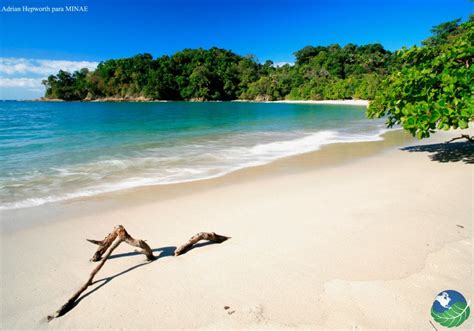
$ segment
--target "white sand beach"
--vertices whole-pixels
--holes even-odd
[[[348,99],[344,100],[287,100],[265,101],[243,100],[235,100],[232,102],[248,102],[252,103],[256,102],[271,103],[276,103],[299,104],[317,104],[340,105],[349,105],[364,106],[368,106],[369,102],[368,100],[361,100]]]
[[[368,106],[369,102],[368,100],[280,100],[278,101],[272,101],[275,103],[306,104],[322,104],[341,105],[353,105],[364,106]]]
[[[459,133],[438,133],[432,138],[418,142],[399,131],[387,133],[385,142],[327,145],[320,151],[281,160],[268,165],[240,171],[220,178],[191,183],[138,189],[58,204],[54,220],[48,221],[48,205],[31,209],[28,222],[23,220],[25,212],[11,211],[2,215],[1,250],[1,329],[125,329],[130,328],[163,329],[220,328],[230,329],[298,328],[319,329],[432,329],[430,311],[435,295],[444,289],[454,289],[473,299],[473,214],[473,153],[465,143],[439,144]],[[45,318],[57,309],[84,283],[95,264],[88,261],[96,249],[85,238],[101,239],[117,224],[123,224],[132,236],[146,240],[159,258],[149,264],[129,246],[122,244],[102,269],[78,305],[67,314],[48,323]],[[178,257],[171,256],[175,248],[199,231],[211,231],[233,237],[222,244],[201,245]],[[472,316],[460,329],[472,329],[474,325]]]

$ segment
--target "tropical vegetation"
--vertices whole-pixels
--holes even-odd
[[[95,71],[84,69],[71,73],[61,71],[56,75],[51,75],[44,82],[46,89],[46,98],[69,100],[88,100],[104,98],[116,98],[133,99],[140,98],[162,100],[223,100],[246,99],[256,100],[309,99],[373,98],[378,85],[388,72],[394,56],[379,44],[359,46],[349,44],[343,47],[336,44],[325,47],[321,46],[316,47],[308,46],[295,53],[296,62],[294,66],[286,65],[276,68],[271,60],[261,64],[252,56],[241,56],[227,50],[216,48],[206,49],[186,49],[171,56],[163,56],[155,59],[149,54],[140,54],[130,58],[109,60],[99,64]]]
[[[391,73],[380,86],[375,98],[368,107],[368,116],[372,118],[387,117],[387,125],[390,127],[396,124],[401,126],[420,139],[427,137],[437,129],[466,129],[474,118],[474,69],[472,65],[474,57],[474,18],[471,14],[469,21],[461,23],[459,19],[441,24],[432,29],[433,35],[424,41],[422,47],[404,48],[395,54],[399,62],[399,68]]]

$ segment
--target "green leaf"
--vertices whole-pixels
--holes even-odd
[[[462,109],[464,110],[461,111],[461,116],[465,117],[469,117],[470,115],[467,110]]]
[[[438,313],[432,309],[431,314],[434,320],[441,325],[449,328],[456,327],[460,325],[469,317],[470,313],[470,308],[467,303],[463,302],[455,302],[449,309],[442,313]]]
[[[458,124],[461,129],[465,129],[468,128],[468,124],[467,122],[463,120],[459,120]]]
[[[410,128],[415,126],[416,123],[415,118],[411,117],[409,117],[406,122],[405,125],[406,128]]]
[[[440,116],[441,115],[437,112],[433,112],[431,115],[430,122],[433,123],[437,122],[439,120]]]

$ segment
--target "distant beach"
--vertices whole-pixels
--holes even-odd
[[[284,103],[305,104],[323,104],[342,105],[351,105],[364,106],[368,106],[369,102],[368,100],[282,100],[280,101],[275,101],[273,102],[280,103]]]
[[[247,100],[243,100],[237,99],[230,102],[238,102],[261,103],[276,103],[299,104],[310,104],[345,105],[366,106],[370,105],[368,100],[357,100],[353,99],[341,100],[285,100],[265,101]],[[83,100],[80,102],[174,102],[171,100],[157,100],[141,97],[132,98],[130,97],[125,98],[111,97],[101,98],[90,100]],[[64,100],[58,99],[54,99],[43,98],[36,100],[31,100],[31,101],[54,102],[64,102]],[[206,101],[209,102],[223,102],[221,101]],[[30,101],[28,100],[21,100],[24,101]],[[194,101],[197,102],[202,102],[200,101]]]
[[[366,100],[355,100],[350,99],[352,100],[283,100],[269,101],[265,101],[263,102],[276,103],[298,104],[307,104],[338,105],[347,105],[364,106],[368,106],[370,101]],[[247,101],[250,102],[258,102],[256,101]]]

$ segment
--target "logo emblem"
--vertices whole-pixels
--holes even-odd
[[[461,293],[453,290],[445,290],[437,295],[433,303],[431,310],[431,315],[435,321],[441,325],[449,328],[454,327],[460,326],[465,320],[467,320],[470,314],[470,309],[469,304]]]

